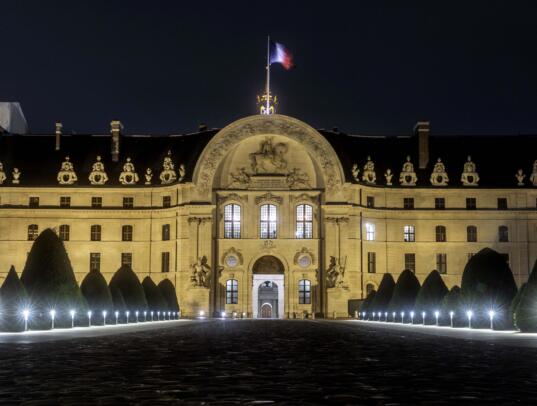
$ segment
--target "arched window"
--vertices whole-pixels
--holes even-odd
[[[504,225],[500,226],[499,227],[499,242],[508,242],[509,240],[508,231],[508,227]]]
[[[310,281],[306,279],[301,279],[303,280],[299,280],[298,287],[299,287],[298,291],[299,295],[299,304],[311,304],[311,283]]]
[[[267,204],[260,206],[260,238],[265,239],[273,239],[277,237],[277,206],[270,204]]]
[[[309,239],[313,238],[313,209],[311,205],[301,204],[296,207],[296,232],[295,234],[297,239]]]
[[[366,223],[365,225],[366,231],[366,240],[369,241],[374,241],[376,237],[375,238],[375,233],[376,229],[375,224],[370,223]]]
[[[227,204],[224,208],[224,238],[238,239],[241,238],[241,206],[237,204]]]
[[[27,234],[28,241],[34,241],[38,236],[38,225],[34,224],[32,224],[28,226],[28,236]]]
[[[163,225],[162,226],[162,240],[165,241],[170,240],[170,226],[169,224],[165,224]]]
[[[69,241],[70,233],[70,229],[69,225],[60,225],[59,230],[59,238],[63,241]]]
[[[414,226],[410,225],[405,225],[404,228],[404,241],[407,242],[414,242],[415,240],[415,230]]]
[[[132,241],[133,237],[133,229],[132,225],[125,225],[123,226],[122,227],[122,241]]]
[[[101,241],[101,226],[99,225],[92,225],[90,229],[90,237],[91,241]]]
[[[238,302],[238,281],[234,279],[230,279],[226,281],[226,304],[237,304]]]
[[[468,226],[467,227],[467,242],[477,242],[477,227],[472,225]]]
[[[436,228],[435,233],[436,231],[436,242],[446,242],[447,239],[446,234],[446,227],[441,225],[437,225]]]

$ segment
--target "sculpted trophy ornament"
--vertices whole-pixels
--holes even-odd
[[[202,287],[209,288],[209,278],[211,270],[210,266],[207,263],[207,256],[202,256],[204,257],[199,257],[197,261],[191,266],[192,271],[191,278],[191,282],[193,287]]]
[[[104,185],[108,181],[108,177],[105,171],[104,165],[101,161],[101,156],[98,155],[96,158],[96,162],[92,165],[92,170],[88,178],[91,185]]]
[[[532,172],[530,176],[530,181],[531,181],[533,186],[537,186],[537,160],[535,160],[533,164],[533,167]]]
[[[286,179],[287,184],[291,189],[310,188],[308,173],[302,172],[297,168],[294,168],[287,174]]]
[[[369,157],[368,155],[366,164],[364,166],[364,171],[362,177],[362,181],[363,181],[370,184],[375,184],[376,180],[376,175],[374,167],[374,162],[372,161],[370,155]]]
[[[169,150],[167,155],[164,159],[163,165],[163,169],[160,174],[159,179],[161,180],[161,184],[170,184],[176,181],[177,177],[176,173],[174,169],[174,165],[171,158],[171,151]]]
[[[353,178],[357,183],[359,181],[359,177],[360,169],[358,168],[358,164],[354,163],[352,168],[351,171]]]
[[[70,160],[69,156],[67,156],[62,164],[57,176],[57,180],[60,185],[70,185],[74,184],[77,180],[77,176],[74,170],[74,167]]]
[[[151,185],[151,181],[153,176],[152,170],[149,168],[147,168],[146,171],[145,175],[144,173],[145,181],[145,185]]]
[[[388,186],[392,186],[392,182],[393,174],[391,170],[391,169],[388,168],[385,173],[384,176],[386,180],[386,185]]]
[[[273,145],[272,137],[266,137],[261,143],[258,151],[250,154],[249,156],[254,174],[274,174],[285,173],[288,165],[286,160],[284,157],[288,150],[287,144],[280,142]]]
[[[516,178],[518,183],[517,182],[517,186],[524,186],[524,180],[526,176],[523,172],[523,169],[518,169],[517,173],[515,175]]]
[[[341,260],[336,258],[335,256],[330,256],[329,265],[326,272],[327,284],[327,288],[345,288],[344,278],[345,270],[345,264],[341,265]]]
[[[245,167],[240,167],[242,168],[237,168],[237,172],[235,173],[230,173],[231,180],[232,180],[229,186],[231,188],[235,188],[244,189],[248,188],[249,185],[251,180],[250,176],[247,172]]]
[[[471,156],[467,156],[467,161],[464,165],[463,170],[461,177],[461,181],[464,186],[477,186],[480,179],[478,174],[476,170],[476,165],[471,161]]]
[[[406,161],[403,165],[402,170],[400,174],[399,181],[402,186],[415,186],[417,181],[417,176],[414,170],[414,166],[411,162],[410,156],[406,156]]]
[[[449,178],[446,171],[445,165],[442,163],[441,158],[438,158],[434,166],[433,171],[431,174],[430,181],[433,186],[448,186]]]
[[[178,182],[181,182],[184,178],[186,174],[185,164],[180,164],[179,169],[179,177]]]
[[[7,178],[7,177],[4,170],[3,163],[0,162],[0,185],[4,183],[4,182]]]
[[[127,157],[126,162],[123,167],[123,171],[120,174],[119,178],[119,182],[123,185],[132,185],[136,184],[139,180],[139,175],[135,172],[135,168],[132,162],[130,157]]]
[[[12,172],[12,183],[14,184],[18,184],[20,183],[20,179],[21,173],[18,168],[15,167]]]

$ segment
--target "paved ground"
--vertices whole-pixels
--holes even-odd
[[[215,320],[180,324],[174,327],[123,334],[28,344],[0,344],[0,403],[5,404],[25,402],[29,404],[148,404],[152,405],[181,403],[254,404],[366,404],[377,405],[400,404],[535,404],[537,400],[537,350],[532,348],[516,348],[502,343],[437,336],[408,330],[382,328],[371,323],[312,321],[254,321],[250,320],[224,321]]]

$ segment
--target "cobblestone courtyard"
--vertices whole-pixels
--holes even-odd
[[[171,404],[175,403],[198,404],[205,402],[223,404],[370,404],[489,404],[535,403],[537,395],[536,349],[514,347],[502,344],[431,336],[414,332],[391,331],[357,323],[314,321],[292,321],[214,320],[176,326],[159,330],[81,339],[27,344],[0,344],[0,397],[2,404],[26,402],[30,404]]]

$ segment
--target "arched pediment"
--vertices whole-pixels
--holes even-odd
[[[299,144],[313,161],[318,169],[321,180],[317,186],[327,190],[327,198],[336,200],[340,198],[344,181],[343,171],[339,159],[329,142],[317,131],[310,126],[299,120],[287,116],[274,114],[269,116],[261,115],[247,117],[234,122],[219,131],[211,140],[205,148],[198,161],[193,174],[193,180],[201,199],[210,199],[210,194],[215,184],[215,177],[222,162],[241,142],[249,138],[261,136],[286,138]]]

